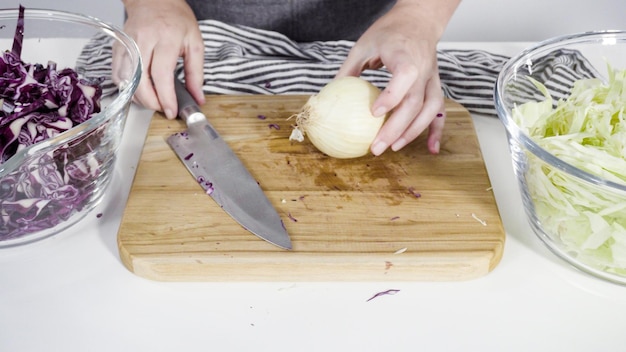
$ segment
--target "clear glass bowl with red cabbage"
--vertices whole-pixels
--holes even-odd
[[[101,201],[113,177],[117,153],[131,101],[141,76],[141,62],[139,52],[134,41],[119,29],[92,17],[68,12],[40,9],[0,9],[0,161],[0,248],[25,244],[57,234],[80,220]]]

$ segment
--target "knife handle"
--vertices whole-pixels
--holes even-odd
[[[178,105],[178,116],[187,122],[192,122],[188,121],[193,115],[201,112],[197,104],[182,82],[177,78],[175,77],[174,81],[175,87],[175,91],[177,99]],[[201,117],[204,118],[204,116]]]

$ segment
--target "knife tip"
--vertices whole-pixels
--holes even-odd
[[[288,235],[278,238],[273,238],[270,240],[266,239],[268,238],[261,237],[263,238],[272,244],[283,249],[288,250],[292,250],[292,245],[291,240]]]
[[[265,235],[261,233],[250,231],[255,235],[261,239],[273,245],[282,249],[288,250],[292,250],[292,245],[291,240],[288,234],[284,231],[279,237],[275,234],[271,236]]]
[[[272,243],[275,245],[283,249],[287,250],[291,250],[293,249],[292,246],[291,241],[289,241],[285,243]]]

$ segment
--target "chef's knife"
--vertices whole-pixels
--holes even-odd
[[[167,142],[199,184],[218,204],[227,213],[246,229],[261,238],[275,245],[285,249],[292,249],[291,241],[282,220],[256,181],[238,158],[205,117],[181,81],[175,78],[175,89],[179,107],[178,116],[185,121],[188,129],[184,132],[176,133],[168,137]]]

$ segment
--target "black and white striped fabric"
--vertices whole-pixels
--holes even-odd
[[[294,42],[280,33],[240,26],[234,26],[211,20],[198,22],[205,43],[204,72],[204,92],[211,94],[315,94],[334,77],[354,44],[352,41],[334,41],[303,43]],[[441,50],[437,54],[444,95],[462,104],[472,112],[495,116],[493,101],[493,90],[498,73],[509,57],[481,51]],[[378,70],[365,70],[361,76],[381,89],[385,88],[392,74],[383,68]],[[181,69],[178,76],[182,78]]]
[[[549,93],[555,106],[558,100],[566,99],[570,95],[570,91],[575,81],[582,79],[587,79],[601,77],[600,73],[589,62],[579,51],[568,49],[556,49],[547,55],[533,60],[531,68],[526,67],[521,71],[525,73],[526,77],[517,80],[507,85],[506,90],[511,93],[516,94],[509,94],[510,99],[514,99],[510,103],[520,104],[529,101],[541,101],[545,99],[543,94],[530,79],[525,78],[530,77],[542,83]]]
[[[314,94],[333,78],[355,43],[351,41],[337,41],[297,43],[279,33],[242,26],[231,25],[212,20],[203,20],[199,25],[205,45],[204,60],[204,94]],[[494,88],[499,72],[510,57],[477,50],[439,50],[437,54],[442,87],[445,96],[461,104],[473,114],[496,116],[494,105]],[[543,81],[547,78],[558,88],[580,78],[594,76],[593,70],[577,52],[556,52],[543,59],[540,64],[535,63],[533,75]],[[80,71],[96,76],[110,70],[111,58],[110,44],[94,39],[84,50],[79,61]],[[383,90],[392,76],[385,68],[377,70],[365,70],[361,76]],[[105,82],[105,94],[115,92],[114,82]],[[177,69],[178,76],[183,79],[182,62]]]

